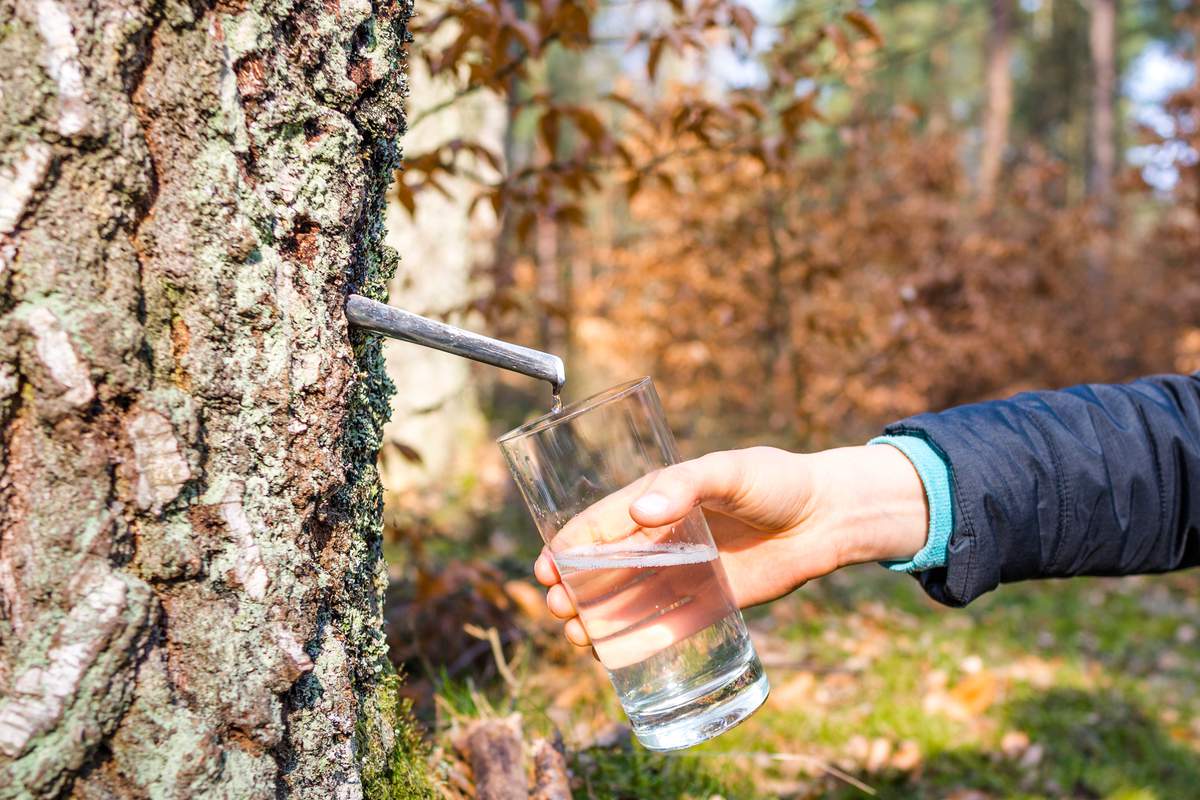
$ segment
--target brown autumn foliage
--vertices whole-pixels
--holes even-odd
[[[1066,207],[1052,200],[1064,169],[1052,160],[1031,155],[1013,171],[1003,199],[986,215],[975,210],[954,134],[921,131],[916,119],[900,116],[841,129],[841,151],[831,156],[797,160],[784,170],[767,170],[751,159],[734,158],[717,170],[701,158],[680,166],[672,190],[657,186],[636,198],[630,212],[639,232],[602,250],[597,261],[610,265],[581,300],[599,348],[623,354],[633,371],[646,370],[669,388],[668,401],[681,411],[674,419],[708,444],[769,436],[773,442],[820,446],[869,435],[888,419],[1020,390],[1173,369],[1173,343],[1191,308],[1179,295],[1192,268],[1186,236],[1195,236],[1195,215],[1173,213],[1163,229],[1115,236],[1107,275],[1090,275],[1089,247],[1098,236],[1086,206]]]
[[[1067,166],[1038,151],[1021,153],[1010,165],[994,204],[977,203],[962,133],[926,124],[920,109],[899,105],[887,119],[857,109],[835,121],[822,118],[817,100],[822,80],[856,89],[868,85],[883,42],[870,16],[854,10],[829,23],[804,24],[801,12],[780,24],[787,33],[759,57],[767,77],[754,87],[714,93],[698,82],[658,79],[665,52],[684,60],[718,41],[746,46],[759,23],[746,7],[723,0],[673,4],[667,23],[630,34],[630,46],[644,48],[646,76],[655,92],[610,91],[587,102],[565,103],[537,87],[530,74],[551,47],[595,48],[591,32],[597,5],[538,0],[515,7],[505,1],[452,0],[415,31],[420,39],[449,24],[458,32],[447,47],[422,52],[434,75],[460,77],[460,96],[482,89],[509,96],[513,116],[536,119],[536,145],[528,162],[505,165],[501,156],[466,138],[409,158],[400,195],[410,208],[470,151],[501,171],[499,181],[479,181],[478,196],[508,218],[521,255],[509,285],[485,307],[494,314],[517,310],[505,328],[533,342],[547,330],[530,319],[530,303],[563,321],[575,366],[603,362],[611,373],[653,373],[675,410],[674,424],[709,447],[753,440],[813,447],[862,438],[899,416],[1025,389],[1184,368],[1197,321],[1193,266],[1200,249],[1196,166],[1185,168],[1171,198],[1157,197],[1132,172],[1124,178],[1124,221],[1110,233],[1097,227],[1088,204],[1064,201]],[[1180,137],[1197,138],[1194,89],[1171,102]],[[527,245],[535,229],[555,241],[550,258]],[[554,293],[545,292],[546,272],[565,273]]]
[[[507,99],[511,124],[532,119],[536,128],[536,146],[529,160],[505,164],[503,155],[468,133],[427,151],[406,153],[404,169],[398,177],[397,197],[412,212],[423,192],[445,192],[444,176],[465,175],[479,183],[472,207],[486,200],[497,215],[508,217],[521,244],[525,245],[537,223],[586,227],[585,199],[617,180],[631,196],[647,183],[671,181],[668,165],[677,155],[732,150],[752,154],[765,164],[790,155],[801,142],[800,127],[815,116],[815,88],[797,96],[796,83],[836,72],[850,79],[860,57],[877,49],[882,41],[873,21],[862,10],[848,10],[835,21],[819,24],[799,35],[784,36],[770,52],[768,78],[758,88],[715,94],[695,85],[672,85],[670,90],[639,98],[629,91],[602,90],[583,101],[567,101],[542,88],[532,78],[555,49],[578,52],[600,47],[591,30],[601,9],[594,0],[446,0],[413,27],[418,53],[433,79],[451,80],[458,87],[447,104],[484,90]],[[670,0],[666,17],[629,35],[626,47],[643,53],[646,80],[653,87],[667,56],[689,64],[718,43],[746,50],[759,23],[751,9],[731,0]],[[465,155],[500,172],[500,180],[491,181],[470,171]],[[794,29],[803,12],[778,24],[783,29]],[[440,106],[416,115],[413,126]]]
[[[1144,134],[1149,141],[1160,146],[1178,146],[1191,154],[1190,162],[1179,165],[1180,178],[1159,221],[1147,239],[1147,250],[1151,252],[1160,272],[1172,276],[1163,299],[1166,308],[1186,325],[1177,344],[1178,369],[1200,371],[1200,302],[1200,10],[1193,5],[1179,15],[1180,25],[1191,30],[1196,45],[1192,55],[1198,77],[1189,88],[1179,92],[1167,102],[1166,108],[1173,121],[1174,136],[1162,137],[1148,131]]]

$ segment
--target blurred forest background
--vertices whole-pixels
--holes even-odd
[[[389,238],[405,259],[392,288],[393,304],[563,355],[569,401],[639,374],[653,375],[686,455],[757,442],[804,450],[860,442],[899,416],[1031,389],[1200,368],[1200,9],[1185,0],[991,0],[987,2],[732,0],[429,0],[417,6],[406,161],[389,212]],[[652,756],[631,743],[601,670],[560,640],[527,573],[540,543],[510,485],[492,438],[549,407],[546,387],[420,348],[391,343],[387,360],[399,390],[381,462],[386,490],[392,652],[427,731],[445,797],[471,796],[470,778],[452,742],[467,719],[518,711],[529,734],[562,736],[578,797],[1068,797],[1157,798],[1194,796],[1200,773],[1200,646],[1195,642],[1200,581],[1194,576],[1010,587],[958,613],[934,608],[911,582],[869,567],[848,571],[752,615],[751,624],[775,689],[769,707],[735,732],[685,756]]]

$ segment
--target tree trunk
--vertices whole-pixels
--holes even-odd
[[[493,296],[500,297],[513,290],[515,282],[515,267],[521,249],[517,234],[517,216],[511,208],[505,210],[498,221],[500,227],[495,239],[491,276]],[[518,138],[517,119],[521,111],[521,78],[514,72],[507,80],[507,88],[505,94],[505,128],[502,140],[503,170],[505,176],[511,176],[515,173],[523,143]],[[492,322],[493,333],[503,338],[511,334],[512,325],[502,312]],[[508,49],[508,56],[514,64],[523,57],[522,45],[514,38]],[[512,0],[513,15],[519,20],[526,20],[526,8],[524,0]]]
[[[0,797],[375,797],[421,774],[397,775],[387,764],[404,765],[412,739],[391,724],[400,704],[387,675],[381,622],[380,495],[374,461],[389,392],[376,339],[348,332],[342,309],[348,290],[379,296],[396,257],[381,245],[383,197],[398,156],[408,0],[219,0],[216,5],[147,0],[0,0],[0,619]]]
[[[1015,8],[1013,0],[990,0],[990,27],[986,42],[986,64],[985,68],[986,100],[983,118],[983,140],[980,159],[979,188],[980,201],[987,208],[993,203],[1005,153],[1007,149],[1013,100],[1011,66],[1013,24]]]
[[[1114,195],[1114,181],[1117,165],[1116,118],[1116,0],[1092,0],[1089,28],[1089,37],[1092,71],[1091,150],[1089,178],[1089,192],[1096,202],[1103,225],[1111,225],[1115,214]]]
[[[1088,192],[1093,204],[1094,230],[1087,247],[1088,281],[1101,313],[1107,315],[1111,310],[1108,282],[1112,257],[1112,231],[1116,221],[1116,201],[1114,188],[1117,160],[1116,125],[1116,0],[1092,0],[1089,22],[1089,43],[1091,58],[1092,80],[1090,140],[1090,165],[1088,175]]]

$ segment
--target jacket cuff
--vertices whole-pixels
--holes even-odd
[[[871,439],[867,445],[884,444],[891,445],[902,452],[912,463],[918,474],[924,488],[929,515],[926,545],[908,561],[881,562],[883,566],[895,572],[914,573],[944,567],[947,560],[947,550],[953,527],[953,498],[951,489],[949,467],[944,458],[924,439],[917,436],[897,435],[885,435]]]

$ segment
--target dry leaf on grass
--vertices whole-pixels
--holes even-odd
[[[1028,735],[1022,731],[1008,731],[1003,736],[1000,743],[1000,748],[1006,757],[1013,759],[1019,758],[1030,747],[1030,740]]]
[[[952,699],[959,704],[965,713],[970,716],[977,716],[991,707],[1000,695],[1001,683],[994,673],[986,670],[982,670],[964,678],[950,690],[949,694]]]
[[[793,677],[773,688],[767,702],[769,707],[784,710],[797,708],[812,698],[815,682],[815,676],[809,672],[800,672]]]
[[[891,767],[902,772],[911,772],[916,770],[921,766],[923,759],[920,748],[917,742],[913,740],[903,740],[891,758]]]
[[[529,582],[520,580],[508,580],[503,586],[505,592],[517,608],[521,614],[539,625],[544,624],[557,626],[556,621],[546,605],[543,592]]]
[[[976,789],[957,789],[946,796],[946,800],[993,800],[992,795]]]
[[[892,754],[892,743],[885,738],[877,737],[870,742],[864,766],[868,773],[877,773],[889,765],[889,761]]]

